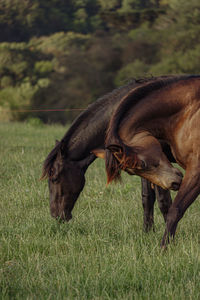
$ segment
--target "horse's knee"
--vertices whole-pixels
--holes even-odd
[[[166,224],[167,230],[170,235],[170,236],[174,237],[177,225],[180,219],[182,218],[183,214],[182,210],[178,207],[170,207],[169,211],[167,215]]]

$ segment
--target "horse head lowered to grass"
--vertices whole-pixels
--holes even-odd
[[[89,108],[78,116],[60,142],[57,142],[54,148],[49,154],[44,162],[42,178],[48,178],[50,197],[50,210],[53,217],[61,219],[68,222],[72,217],[71,213],[76,201],[84,186],[85,182],[85,173],[89,165],[94,161],[96,157],[92,152],[95,149],[104,149],[105,139],[107,127],[112,114],[117,107],[122,97],[135,88],[149,82],[156,80],[154,77],[149,79],[134,81],[125,86],[117,89],[99,99],[88,107]],[[142,178],[142,202],[144,210],[144,226],[145,230],[149,230],[153,224],[153,210],[156,194],[159,206],[165,220],[167,215],[168,210],[171,204],[171,198],[169,192],[158,187],[153,190],[149,181]],[[174,160],[169,147],[165,142],[163,144],[164,151],[170,160]]]
[[[200,91],[200,76],[185,75],[180,77],[166,78],[159,79],[132,90],[126,95],[122,99],[117,109],[112,117],[108,128],[106,142],[106,168],[109,181],[119,176],[121,169],[137,174],[146,178],[159,185],[164,187],[163,182],[164,177],[160,173],[160,161],[159,152],[156,161],[149,164],[149,160],[144,157],[142,145],[138,149],[138,136],[142,135],[150,140],[150,153],[153,149],[151,143],[155,139],[160,139],[170,145],[173,155],[180,166],[186,170],[185,175],[183,179],[178,192],[173,203],[170,207],[167,215],[166,228],[162,241],[163,248],[168,243],[170,237],[174,237],[177,225],[187,209],[200,193]],[[168,188],[174,187],[173,179],[168,184]],[[182,175],[177,171],[177,177]],[[141,168],[141,160],[144,161]],[[177,185],[177,179],[174,184]]]
[[[129,144],[125,147],[122,143],[116,142],[114,144],[110,144],[105,148],[108,150],[106,159],[107,181],[108,185],[112,180],[120,178],[121,169],[125,171],[131,175],[138,175],[148,180],[153,183],[158,185],[164,189],[178,190],[180,186],[182,179],[182,173],[178,169],[173,167],[163,152],[160,144],[158,140],[147,132],[145,131],[141,131],[134,135],[131,140]],[[99,153],[97,149],[92,152],[98,157],[105,158],[102,152],[107,152],[101,149]],[[110,159],[109,157],[110,153],[112,155]]]

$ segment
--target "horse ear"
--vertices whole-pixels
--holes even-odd
[[[103,149],[95,149],[91,151],[95,156],[100,158],[105,159],[105,150]]]
[[[57,158],[61,160],[62,161],[65,156],[66,152],[66,149],[65,144],[63,140],[59,141],[61,142],[57,141],[56,140],[56,145],[59,146],[58,151]]]
[[[106,147],[106,149],[108,149],[115,157],[119,162],[122,160],[123,156],[124,152],[123,154],[123,149],[120,145],[112,144]]]
[[[63,156],[62,151],[60,148],[57,154],[56,160],[60,162],[61,164],[63,161]]]
[[[65,156],[65,151],[64,142],[62,141],[60,142],[58,142],[57,145],[61,144],[60,145],[58,150],[57,159],[61,162],[59,163],[63,162],[63,160]]]

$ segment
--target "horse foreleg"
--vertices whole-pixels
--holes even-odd
[[[153,227],[154,223],[154,210],[155,196],[155,192],[153,188],[152,190],[151,184],[149,181],[143,178],[141,178],[142,190],[142,203],[144,212],[143,221],[144,230],[147,232]]]
[[[188,207],[192,204],[199,194],[200,192],[200,173],[198,170],[198,166],[195,171],[188,168],[188,171],[186,170],[185,176],[182,183],[177,195],[174,201],[170,207],[169,210],[167,217],[166,224],[166,228],[162,241],[161,245],[164,249],[169,242],[171,238],[174,238],[176,230],[178,223],[183,216]]]
[[[168,212],[170,207],[172,203],[171,195],[169,190],[165,190],[162,188],[156,185],[155,186],[155,193],[158,203],[159,208],[163,216],[165,223],[166,221]]]

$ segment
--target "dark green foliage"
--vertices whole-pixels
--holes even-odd
[[[10,112],[17,109],[59,109],[84,108],[99,97],[117,86],[122,85],[132,78],[155,75],[177,73],[199,73],[200,67],[200,39],[199,35],[200,25],[200,5],[198,0],[192,0],[188,2],[184,0],[94,0],[38,0],[34,1],[8,0],[1,0],[0,5],[0,89],[0,120],[22,120],[28,117],[38,117],[45,122],[62,122],[71,121],[79,112],[20,113]]]
[[[81,0],[77,1],[73,0],[31,0],[24,1],[18,0],[2,0],[0,3],[0,26],[1,32],[0,41],[22,41],[27,40],[34,36],[48,35],[60,31],[73,31],[85,33],[93,31],[95,27],[95,23],[93,22],[93,18],[98,12],[98,4],[97,0]]]

